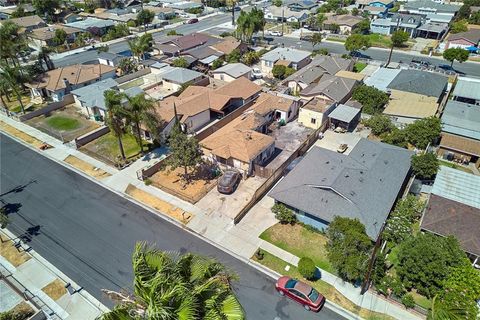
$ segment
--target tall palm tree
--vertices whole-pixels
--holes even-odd
[[[7,20],[0,27],[0,58],[7,63],[11,63],[12,66],[19,66],[19,62],[17,56],[18,53],[28,48],[28,42],[25,33],[20,32],[20,27],[13,22]]]
[[[2,62],[0,65],[0,86],[3,90],[9,88],[13,93],[16,97],[20,105],[22,113],[25,114],[25,108],[21,98],[22,88],[23,83],[25,82],[27,77],[25,71],[24,73],[23,67],[19,67],[11,66],[6,63]]]
[[[153,40],[152,35],[150,34],[145,34],[141,36],[128,41],[128,44],[133,56],[140,60],[144,58],[144,54],[150,50],[151,44]]]
[[[40,50],[37,57],[38,62],[43,66],[44,63],[47,68],[47,70],[51,70],[55,69],[54,63],[53,62],[50,57],[51,53],[53,53],[53,50],[49,47],[43,47],[43,45],[40,49]]]
[[[231,281],[235,279],[234,275],[227,271],[224,266],[212,259],[188,253],[183,255],[160,251],[143,243],[137,243],[133,256],[134,284],[134,296],[107,290],[102,290],[111,298],[120,302],[112,311],[103,315],[103,320],[132,319],[185,320],[208,319],[217,320],[244,320],[244,312],[239,302],[232,292]]]
[[[437,294],[432,300],[432,305],[427,317],[427,320],[458,320],[465,319],[466,314],[465,310],[460,309],[452,307],[451,304],[445,304],[443,300],[438,298]]]
[[[128,103],[126,107],[126,112],[128,121],[132,124],[132,128],[136,131],[137,141],[141,151],[143,154],[143,146],[141,132],[141,124],[143,124],[150,128],[154,126],[154,131],[158,126],[158,118],[154,114],[155,107],[153,101],[146,99],[144,94],[140,94],[133,97],[127,97]]]
[[[107,117],[106,122],[108,126],[112,132],[118,139],[118,144],[121,156],[125,162],[126,158],[122,141],[122,137],[124,133],[124,125],[125,111],[123,107],[122,102],[124,99],[125,95],[119,92],[112,90],[108,90],[104,92],[105,104],[107,108]]]

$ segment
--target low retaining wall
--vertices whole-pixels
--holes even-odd
[[[141,169],[137,171],[137,178],[142,181],[150,177],[160,170],[164,164],[164,162],[169,158],[169,154],[168,156],[150,166]]]
[[[106,134],[110,131],[109,127],[105,126],[103,126],[75,139],[74,141],[77,149],[92,141]]]
[[[35,110],[31,112],[24,115],[21,115],[17,118],[22,122],[29,120],[38,116],[47,114],[55,110],[59,109],[75,102],[74,97],[72,94],[68,94],[66,95],[65,95],[62,101],[54,102],[47,105],[47,106],[37,110]]]
[[[115,79],[115,80],[118,84],[122,84],[126,82],[130,81],[145,75],[151,73],[151,69],[148,67],[139,70],[133,73],[122,76]]]

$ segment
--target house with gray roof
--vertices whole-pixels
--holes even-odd
[[[72,91],[71,94],[74,96],[75,104],[80,108],[82,112],[90,118],[99,119],[105,117],[107,109],[105,104],[104,95],[105,91],[110,90],[117,90],[118,83],[114,80],[109,78],[80,88]]]
[[[357,80],[336,76],[325,74],[322,78],[320,82],[314,83],[310,85],[300,92],[300,96],[305,99],[310,99],[314,97],[335,102],[342,103],[346,102],[352,95],[354,89],[359,83]]]
[[[97,28],[99,29],[101,34],[105,34],[109,29],[115,25],[115,22],[111,20],[107,20],[90,17],[87,18],[87,19],[70,23],[65,24],[65,27],[66,26],[79,29],[86,32],[87,31],[92,28]]]
[[[388,86],[397,76],[400,73],[401,69],[380,68],[375,71],[374,72],[371,76],[364,80],[364,82],[367,86],[371,86],[376,88],[379,90],[386,92],[388,91]]]
[[[284,204],[295,211],[300,221],[314,226],[320,229],[325,229],[335,216],[346,217],[359,220],[365,226],[368,236],[374,241],[378,238],[385,222],[397,199],[404,189],[410,170],[410,159],[413,153],[405,149],[390,145],[365,139],[361,139],[348,155],[317,147],[312,148],[306,155],[303,160],[270,191],[269,195],[277,202]]]
[[[214,79],[224,80],[222,81],[230,82],[241,77],[244,77],[251,80],[251,74],[252,68],[241,63],[230,63],[232,64],[227,64],[213,71],[212,72]]]
[[[173,92],[179,91],[183,84],[184,85],[188,83],[193,84],[197,84],[207,78],[202,73],[195,71],[183,68],[176,68],[162,75],[163,85],[164,88]]]
[[[467,103],[480,105],[480,79],[476,78],[464,77],[459,77],[455,86],[452,94],[453,100]]]
[[[329,119],[332,126],[336,127],[340,127],[345,129],[348,131],[353,131],[359,122],[361,115],[361,109],[346,105],[347,104],[339,104],[328,116]]]
[[[423,95],[429,97],[436,97],[439,102],[447,88],[448,78],[442,75],[424,71],[414,70],[401,70],[395,78],[390,83],[387,87],[388,89],[408,92]]]
[[[419,14],[432,14],[432,13],[453,16],[459,11],[461,7],[460,5],[456,5],[444,3],[441,3],[429,0],[418,0],[414,1],[410,1],[404,4],[403,8],[410,13]]]
[[[271,72],[275,64],[281,64],[292,68],[296,70],[299,70],[309,64],[311,60],[310,58],[311,52],[290,48],[277,48],[266,53],[260,58],[261,62],[261,68],[262,72],[271,76]]]
[[[386,35],[390,35],[398,29],[402,30],[408,33],[411,38],[416,37],[417,28],[419,28],[425,20],[425,15],[397,13],[384,18],[375,19],[371,21],[370,26],[370,31],[373,33],[377,33]]]

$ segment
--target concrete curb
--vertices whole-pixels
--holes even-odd
[[[257,263],[250,259],[241,256],[223,246],[218,244],[207,238],[195,232],[187,226],[165,214],[150,207],[138,201],[125,193],[115,190],[102,182],[91,177],[74,167],[47,154],[41,152],[35,148],[14,136],[2,131],[2,133],[28,148],[63,166],[75,172],[85,178],[126,199],[143,208],[153,214],[167,221],[188,232],[198,238],[221,250],[239,260],[253,267],[257,270],[265,274],[271,278],[276,279],[281,276],[281,275]],[[327,306],[333,307],[335,311],[341,312],[342,316],[345,314],[351,314],[349,311],[333,303],[329,302]],[[351,316],[345,316],[348,320],[361,319],[357,317],[352,317]]]

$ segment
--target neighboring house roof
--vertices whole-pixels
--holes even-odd
[[[469,104],[451,100],[449,100],[445,107],[441,118],[442,124],[442,131],[445,132],[470,138],[480,140],[480,106],[478,105]]]
[[[338,72],[344,70],[349,70],[353,68],[353,61],[350,59],[344,59],[339,57],[333,56],[320,56],[314,58],[308,66],[299,70],[284,80],[284,84],[290,81],[301,82],[308,85],[315,82],[325,74],[335,75]]]
[[[87,19],[70,23],[64,25],[71,27],[76,28],[83,30],[87,30],[89,28],[95,27],[100,28],[104,28],[111,27],[115,25],[115,22],[110,20],[106,20],[89,17]]]
[[[363,10],[368,12],[371,13],[381,13],[386,12],[388,7],[384,6],[366,6]]]
[[[46,25],[45,21],[37,15],[31,15],[33,16],[28,16],[10,19],[7,21],[10,21],[16,24],[20,27],[22,27],[26,28],[41,25]]]
[[[441,96],[446,88],[448,82],[448,78],[444,76],[430,72],[414,70],[401,70],[400,72],[387,87],[390,89],[392,89],[410,92],[438,98]]]
[[[363,5],[367,5],[375,3],[381,3],[385,5],[387,5],[393,2],[393,0],[357,0],[356,3],[357,4]]]
[[[115,67],[101,64],[89,65],[80,65],[73,65],[59,68],[46,72],[38,77],[37,79],[30,83],[27,83],[26,86],[37,89],[44,88],[50,91],[55,91],[66,88],[65,79],[72,85],[76,85],[91,81],[100,78],[103,74],[111,72],[115,70]]]
[[[203,74],[199,72],[188,69],[182,68],[175,68],[175,69],[168,72],[162,75],[163,80],[170,82],[172,82],[178,84],[184,84],[203,76]]]
[[[224,73],[234,78],[238,78],[250,72],[251,68],[241,63],[231,63],[233,64],[228,64],[217,69],[212,72],[213,74]]]
[[[434,22],[427,22],[418,27],[417,30],[420,31],[430,32],[439,33],[445,32],[447,31],[449,27],[448,23]]]
[[[305,0],[301,1],[296,1],[288,4],[288,8],[296,8],[300,9],[309,10],[313,8],[318,6],[318,4],[313,1]]]
[[[445,166],[440,166],[435,179],[431,192],[436,195],[471,206],[476,208],[480,208],[480,193],[477,191],[480,190],[480,176],[478,176]]]
[[[468,98],[469,99],[480,100],[480,79],[464,77],[459,77],[453,91],[453,96],[460,97]]]
[[[439,145],[444,148],[459,152],[464,153],[478,157],[480,157],[480,141],[475,139],[466,138],[461,136],[446,133],[442,133],[442,137]]]
[[[32,30],[32,32],[27,34],[29,37],[40,40],[49,40],[54,38],[55,36],[55,32],[57,29],[61,29],[65,31],[67,35],[69,35],[81,32],[81,30],[79,29],[61,25],[54,25],[46,27],[45,27]]]
[[[364,80],[365,75],[357,72],[343,70],[339,70],[335,75],[340,77],[352,79],[356,80],[360,82]]]
[[[302,97],[303,96],[309,97],[322,95],[326,96],[336,102],[341,101],[347,96],[351,93],[357,82],[356,80],[335,76],[332,76],[327,74],[324,75],[319,83],[314,83],[305,88],[301,93]]]
[[[404,91],[392,90],[389,101],[383,112],[385,114],[395,116],[419,119],[434,116],[438,109],[437,97],[430,97],[423,95]]]
[[[242,48],[242,42],[231,36],[230,36],[223,38],[223,41],[217,43],[212,45],[213,48],[225,54],[230,54],[233,50]]]
[[[278,60],[285,60],[289,61],[293,63],[297,63],[303,60],[308,58],[311,54],[311,52],[304,51],[291,48],[277,48],[264,54],[260,59],[267,61],[275,62]]]
[[[361,139],[348,155],[317,147],[312,148],[301,162],[270,191],[269,195],[276,200],[319,218],[327,222],[331,222],[335,216],[358,218],[365,226],[367,234],[373,239],[377,239],[383,224],[395,203],[410,168],[410,158],[412,153],[405,149],[386,144],[365,139]]]
[[[299,99],[290,96],[284,95],[276,95],[268,93],[261,93],[257,99],[254,105],[247,109],[249,110],[253,110],[257,113],[263,116],[275,110],[278,110],[286,112],[290,111],[291,106]]]
[[[334,103],[333,101],[315,98],[313,99],[312,99],[304,105],[303,104],[302,109],[304,109],[312,111],[321,113],[325,113]]]
[[[267,10],[266,15],[270,14],[275,18],[284,16],[283,17],[287,20],[292,18],[299,19],[305,19],[308,15],[310,12],[306,10],[297,11],[289,8],[285,8],[273,6],[270,6]]]
[[[106,91],[117,87],[118,83],[112,79],[107,79],[100,81],[78,89],[72,91],[71,93],[77,97],[77,99],[81,101],[85,107],[97,107],[103,110],[107,109],[105,104],[104,93]]]
[[[480,41],[480,29],[471,29],[471,30],[454,34],[450,33],[450,34],[447,39],[447,41],[464,40],[466,40],[472,43],[472,44],[477,45]]]
[[[396,25],[397,24],[399,19],[400,19],[400,25],[403,26],[407,26],[416,27],[420,25],[424,20],[425,19],[425,15],[419,14],[396,13],[391,16],[390,21]]]
[[[187,35],[174,37],[174,38],[166,40],[160,43],[161,44],[173,45],[177,47],[177,50],[182,51],[188,50],[198,46],[211,43],[213,44],[218,42],[222,40],[202,33],[193,33]]]
[[[385,92],[388,91],[387,87],[397,76],[400,72],[402,70],[398,69],[380,68],[375,71],[374,72],[371,76],[364,80],[364,82],[366,85],[374,87]]]
[[[323,23],[326,25],[336,24],[340,26],[346,26],[353,27],[355,26],[363,20],[363,18],[359,16],[355,16],[348,14],[344,14],[346,15],[332,15],[328,16],[326,21]]]
[[[217,89],[216,88],[216,93],[229,96],[236,97],[240,97],[244,100],[248,99],[262,91],[262,87],[249,80],[244,77],[241,77],[237,79]]]
[[[124,56],[119,55],[115,53],[109,52],[99,52],[98,54],[98,58],[112,61],[116,61],[117,59],[119,60],[125,58]],[[142,63],[144,62],[143,60]]]
[[[412,10],[410,9],[416,10],[435,9],[435,10],[447,13],[455,13],[459,10],[461,6],[449,4],[444,4],[437,2],[436,2],[429,0],[417,0],[415,1],[410,1],[404,4],[404,9],[407,10]]]
[[[480,209],[433,194],[430,197],[430,198],[423,217],[421,227],[423,229],[442,236],[454,236],[458,240],[460,245],[466,252],[480,256]]]
[[[349,123],[358,116],[358,115],[361,111],[361,109],[360,109],[342,104],[339,104],[328,116],[329,118],[337,120],[345,123]]]
[[[210,47],[205,46],[201,46],[183,52],[182,55],[190,55],[195,58],[198,59],[204,59],[213,55],[219,57],[220,57],[224,54]]]

